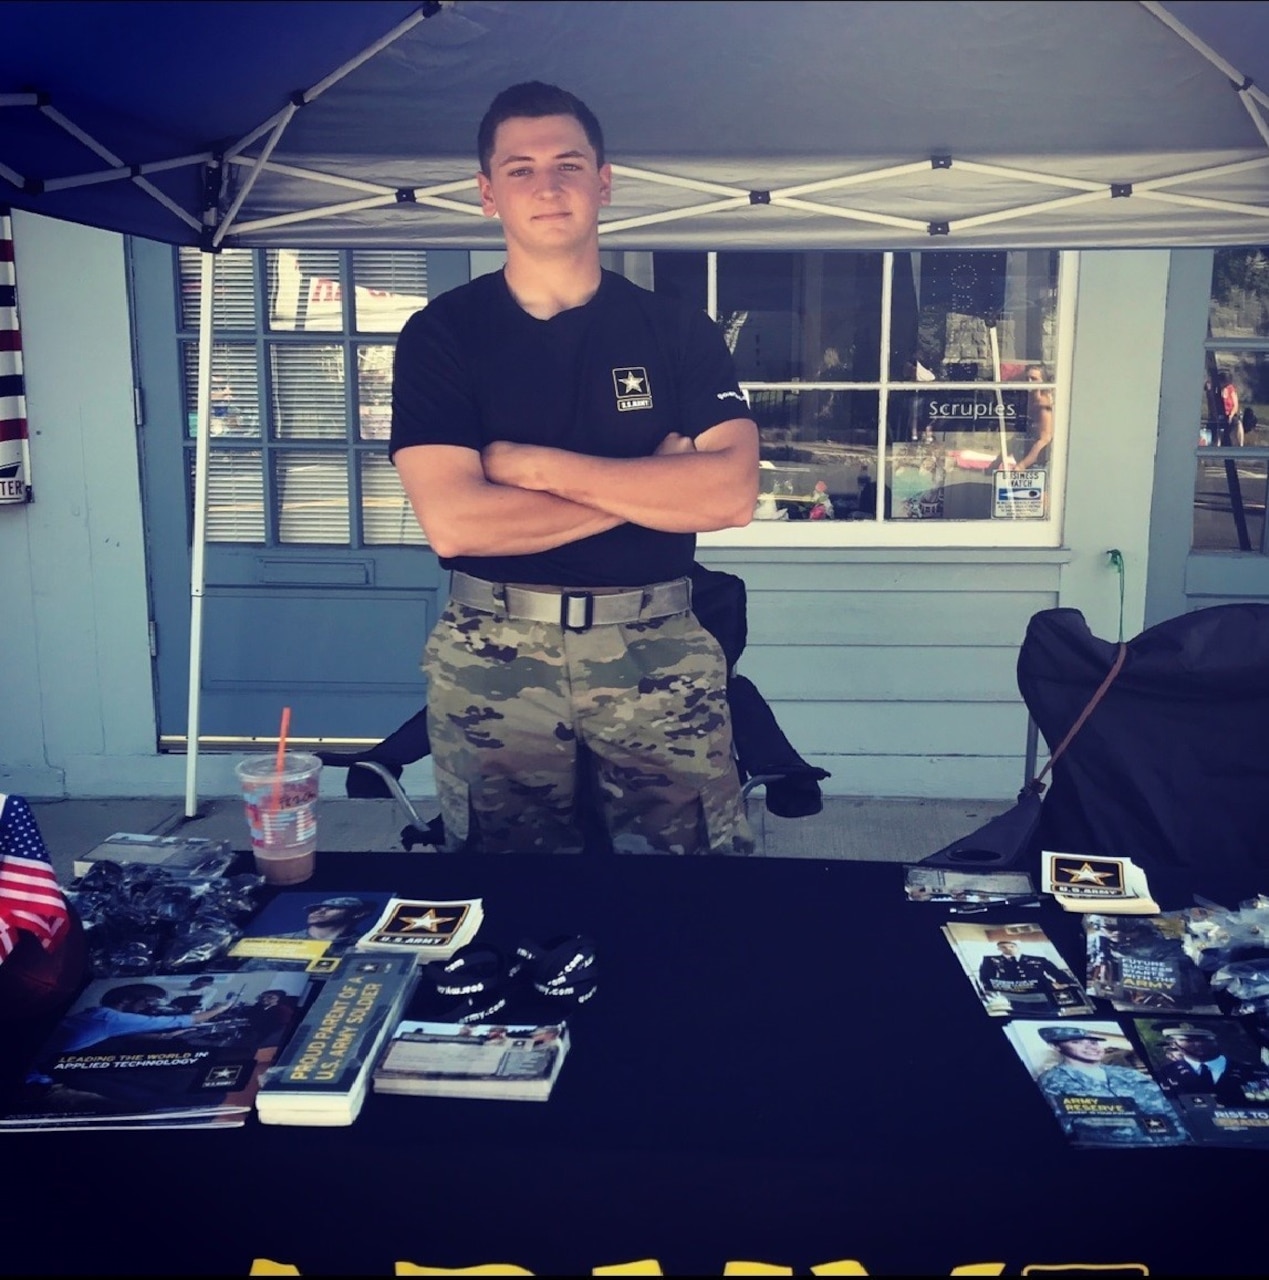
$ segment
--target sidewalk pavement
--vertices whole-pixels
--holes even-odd
[[[1012,806],[1012,801],[825,796],[822,813],[804,818],[782,819],[767,812],[759,793],[749,799],[749,813],[759,856],[897,862],[918,862]],[[62,884],[70,884],[72,862],[115,832],[198,836],[229,840],[231,847],[246,850],[249,841],[241,801],[234,796],[203,800],[196,817],[185,819],[182,800],[149,798],[32,800],[32,808]],[[401,831],[410,818],[394,800],[322,799],[318,807],[318,851],[401,851]],[[437,813],[434,801],[415,801],[418,813],[426,822]],[[415,847],[420,857],[427,857],[429,849]]]

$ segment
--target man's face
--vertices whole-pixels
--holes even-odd
[[[1057,1046],[1059,1052],[1064,1056],[1078,1062],[1091,1063],[1100,1063],[1104,1058],[1106,1051],[1105,1041],[1088,1038],[1082,1038],[1060,1042]]]
[[[311,908],[308,913],[307,918],[309,926],[324,927],[331,927],[345,924],[349,917],[347,910],[340,907],[320,905]]]
[[[1175,1042],[1182,1053],[1186,1056],[1200,1062],[1212,1060],[1220,1055],[1219,1046],[1214,1038],[1199,1036],[1197,1037],[1173,1037]]]
[[[1001,942],[997,944],[1000,954],[1006,957],[1012,957],[1018,954],[1018,944],[1013,942]]]
[[[595,239],[599,209],[611,202],[611,166],[597,166],[595,154],[579,121],[567,115],[536,118],[512,117],[497,127],[488,175],[477,175],[484,215],[500,217],[508,246],[547,255],[574,250]]]
[[[138,1014],[152,1014],[161,1003],[161,997],[153,994],[145,994],[136,996],[122,1003],[120,1007],[123,1012]]]

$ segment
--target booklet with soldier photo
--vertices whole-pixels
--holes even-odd
[[[0,1130],[179,1128],[242,1126],[258,1091],[261,1074],[290,1034],[311,986],[303,972],[262,970],[253,972],[108,978],[92,981],[60,1021],[31,1062],[19,1092],[0,1115]]]
[[[955,922],[944,925],[942,930],[987,1013],[992,1016],[1059,1017],[1094,1013],[1078,980],[1041,928],[1032,922],[1007,924]]]
[[[1087,991],[1094,997],[1110,1001],[1116,1010],[1127,1012],[1168,1011],[1207,1014],[1221,1013],[1208,979],[1185,949],[1188,913],[1183,911],[1148,917],[1086,913],[1084,920],[1087,966]]]
[[[229,950],[230,959],[243,962],[243,967],[300,968],[319,977],[335,971],[342,956],[354,949],[369,921],[378,916],[392,894],[378,891],[338,891],[333,893],[307,890],[285,890],[278,893],[245,927],[242,935]]]
[[[1194,1141],[1205,1146],[1269,1147],[1269,1069],[1255,1040],[1237,1020],[1230,1018],[1158,1018],[1136,1017],[1131,1021],[1155,1079],[1181,1113]]]
[[[1002,1029],[1068,1138],[1079,1147],[1108,1148],[1175,1146],[1189,1142],[1189,1134],[1176,1107],[1148,1072],[1123,1029],[1114,1021],[1082,1020],[1077,1024],[1039,1020],[1014,1020]]]

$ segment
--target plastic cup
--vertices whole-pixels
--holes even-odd
[[[321,762],[314,754],[286,752],[280,773],[275,754],[248,757],[235,766],[240,780],[257,872],[270,884],[291,885],[307,881],[314,873],[317,836],[316,814]]]

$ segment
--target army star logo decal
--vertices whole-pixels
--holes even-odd
[[[1069,877],[1070,883],[1091,883],[1100,886],[1113,875],[1113,872],[1104,871],[1100,872],[1096,871],[1086,860],[1082,865],[1077,868],[1068,866],[1061,868],[1062,873]]]
[[[1124,892],[1124,874],[1121,864],[1115,861],[1077,855],[1048,854],[1050,879],[1054,892],[1064,892],[1077,897],[1091,898],[1117,896]]]
[[[653,402],[646,367],[620,367],[612,371],[617,408],[621,412],[642,409],[651,409]]]
[[[403,914],[393,922],[402,932],[408,932],[421,930],[432,933],[438,932],[442,925],[453,923],[457,920],[458,916],[442,916],[432,907],[427,912],[418,916],[407,916]]]

